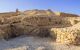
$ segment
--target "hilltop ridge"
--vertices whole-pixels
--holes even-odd
[[[59,30],[62,31],[64,30],[61,28],[63,28],[66,30],[69,30],[69,31],[68,35],[72,35],[69,33],[72,31],[73,33],[72,34],[75,32],[73,31],[71,30],[70,32],[70,29],[68,29],[70,28],[66,29],[68,27],[73,28],[74,28],[74,25],[80,22],[80,17],[78,15],[65,13],[60,12],[56,13],[58,12],[53,12],[53,11],[49,9],[47,10],[36,10],[38,9],[33,10],[29,10],[23,11],[23,12],[18,10],[17,8],[16,11],[16,12],[1,13],[0,14],[0,35],[1,33],[0,38],[3,39],[7,39],[5,40],[16,37],[23,35],[25,35],[29,36],[27,35],[31,36],[46,37],[52,37],[50,36],[54,37],[54,36],[54,35],[51,34],[54,34],[55,34],[55,30],[58,29],[60,28],[63,30]],[[57,28],[54,30],[54,29],[53,30],[52,29],[53,33],[51,33],[51,29],[54,28]],[[59,40],[62,42],[64,42],[66,42],[64,41],[66,40],[62,41],[62,39]],[[69,43],[72,43],[72,41],[69,41]],[[59,34],[57,32],[57,35],[55,35],[56,36]],[[77,37],[73,36],[71,37],[75,37],[75,38]],[[78,30],[78,28],[75,29]],[[65,35],[67,34],[66,32]],[[60,38],[60,36],[58,37]],[[64,35],[63,37],[65,37]],[[64,38],[66,39],[68,38]],[[75,39],[74,41],[76,41]],[[56,38],[57,40],[57,37]]]
[[[18,10],[17,8],[15,12],[5,12],[7,13],[3,12],[5,13],[0,13],[0,16],[16,16],[20,14],[24,14],[28,16],[32,16],[36,15],[34,16],[39,15],[51,16],[55,16],[68,17],[78,17],[79,15],[67,13],[61,12],[55,12],[50,9],[46,10],[37,10],[39,9],[27,10],[23,11],[23,12]]]

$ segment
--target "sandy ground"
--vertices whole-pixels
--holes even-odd
[[[50,38],[46,38],[32,37],[26,37],[20,36],[22,37],[19,37],[12,39],[8,41],[2,40],[0,40],[0,50],[80,50],[80,46],[74,46],[60,45],[58,43],[58,45],[52,41],[51,40]]]

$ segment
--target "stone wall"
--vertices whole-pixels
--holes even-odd
[[[4,39],[8,40],[11,36],[12,35],[11,30],[11,28],[9,24],[4,24],[6,25],[0,25],[0,39]]]
[[[79,43],[80,39],[80,23],[79,23],[75,25],[74,25],[71,27],[59,28],[52,28],[51,30],[51,34],[53,37],[55,33],[56,36],[56,42],[62,44],[78,44],[79,46],[80,42]]]
[[[22,22],[26,22],[26,24],[34,25],[39,26],[50,26],[57,27],[55,26],[60,27],[66,27],[71,26],[71,25],[70,21],[67,20],[61,17],[57,17],[53,16],[55,17],[51,17],[38,15],[37,16],[33,16],[25,17],[24,18],[22,21]]]
[[[57,17],[55,16],[53,17],[52,15],[50,18],[49,16],[44,16],[44,15],[37,15],[37,16],[25,16],[25,15],[12,16],[14,17],[4,18],[4,17],[1,17],[0,20],[1,22],[0,22],[0,25],[6,25],[6,24],[9,24],[10,26],[12,34],[14,34],[14,36],[20,36],[20,35],[24,35],[25,33],[26,35],[35,35],[38,36],[39,33],[41,35],[40,32],[42,33],[43,36],[43,33],[44,33],[44,35],[47,33],[48,29],[55,27],[54,28],[59,28],[59,27],[68,27],[71,26],[70,21],[67,20],[67,18],[66,19],[62,17]],[[47,31],[46,30],[47,30]],[[42,32],[43,32],[43,33]],[[46,33],[45,32],[46,32]],[[13,37],[13,36],[12,37]]]

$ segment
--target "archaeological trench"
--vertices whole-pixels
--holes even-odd
[[[50,37],[55,41],[57,42],[55,43],[64,44],[72,44],[77,45],[75,44],[80,44],[79,41],[80,43],[80,17],[77,15],[65,13],[59,12],[53,12],[49,9],[50,10],[40,10],[34,9],[36,10],[27,10],[23,12],[21,12],[17,10],[15,11],[17,12],[4,13],[0,13],[0,39],[3,39],[8,40],[12,38],[14,38],[22,35],[31,36],[46,37]]]

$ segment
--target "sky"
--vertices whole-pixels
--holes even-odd
[[[50,9],[54,11],[61,12],[71,13],[74,14],[79,14],[80,16],[80,0],[0,0],[0,12],[4,12],[15,11],[17,8],[22,11],[25,10],[39,9],[44,9],[42,10]]]

